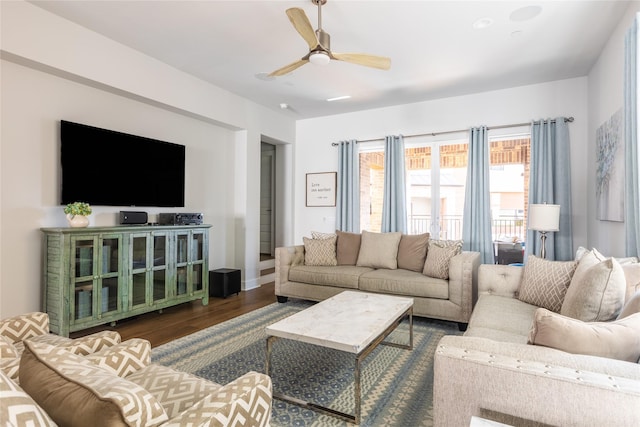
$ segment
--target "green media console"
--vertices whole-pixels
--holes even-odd
[[[203,305],[207,305],[209,297],[208,256],[210,225],[187,225],[183,226],[129,226],[70,228],[43,228],[43,310],[49,314],[51,332],[67,337],[72,332],[107,323],[197,299],[201,299]]]

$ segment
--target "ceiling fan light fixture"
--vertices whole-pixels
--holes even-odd
[[[310,54],[309,59],[310,62],[316,65],[326,65],[330,62],[330,58],[328,54],[326,52],[320,51],[315,51]]]

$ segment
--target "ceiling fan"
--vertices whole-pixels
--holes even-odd
[[[273,77],[287,74],[309,62],[320,65],[328,64],[332,59],[375,68],[383,70],[387,70],[391,67],[391,62],[390,58],[365,54],[355,53],[340,53],[332,52],[330,48],[330,35],[322,29],[322,18],[321,9],[327,0],[311,0],[312,3],[318,6],[318,29],[314,31],[303,9],[299,8],[291,8],[286,10],[286,13],[294,27],[307,43],[309,47],[309,53],[296,61],[272,72],[268,75]]]

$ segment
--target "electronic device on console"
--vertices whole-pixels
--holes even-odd
[[[159,225],[199,225],[203,223],[203,213],[159,213],[158,216],[158,221]]]
[[[141,211],[120,211],[120,224],[127,225],[142,225],[147,224],[148,220],[148,216],[147,212]]]

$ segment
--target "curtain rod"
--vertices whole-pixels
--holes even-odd
[[[408,135],[404,135],[404,138],[408,138],[426,136],[435,136],[439,135],[456,133],[465,132],[470,129],[462,129],[460,130],[443,131],[439,132],[425,133]],[[488,130],[495,129],[499,129],[524,126],[532,124],[531,122],[527,122],[525,123],[521,123],[504,125],[494,126],[487,127]],[[378,138],[362,140],[358,140],[355,142],[360,143],[378,141],[382,141],[386,138]],[[571,117],[565,118],[564,119],[565,122],[573,122],[575,118]],[[332,143],[332,146],[336,146],[341,145],[338,143]],[[552,119],[551,122],[555,124],[556,119]],[[534,123],[539,123],[539,121],[534,121]]]

